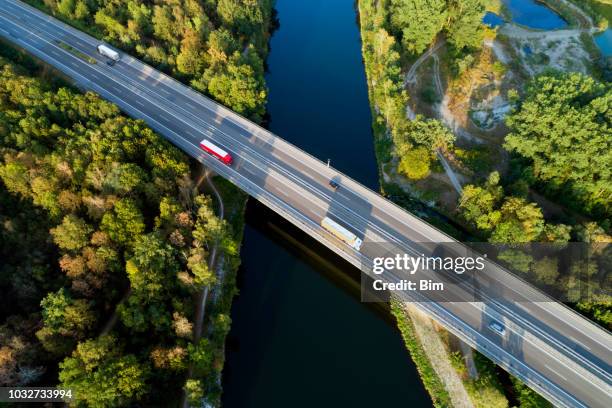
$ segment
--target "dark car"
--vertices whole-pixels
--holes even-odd
[[[329,184],[334,190],[336,190],[341,186],[338,183],[333,180],[331,180],[330,179]]]

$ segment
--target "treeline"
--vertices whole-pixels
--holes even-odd
[[[43,3],[52,13],[101,38],[188,83],[239,113],[259,122],[264,115],[267,91],[264,81],[264,67],[273,0],[130,0],[126,1],[110,0],[28,0],[36,5]]]
[[[482,22],[485,12],[485,5],[488,0],[388,0],[389,5],[385,6],[385,1],[380,2],[382,7],[389,10],[391,33],[400,41],[405,51],[414,56],[418,56],[432,44],[440,33],[444,33],[445,37],[450,45],[458,51],[468,48],[480,48],[484,34]]]
[[[609,83],[600,83],[588,76],[578,73],[559,73],[551,72],[536,77],[527,86],[525,97],[506,121],[511,131],[507,136],[504,147],[514,154],[511,173],[508,182],[512,195],[526,197],[530,187],[537,189],[558,202],[579,213],[588,215],[594,222],[586,222],[573,228],[554,226],[559,231],[565,230],[565,236],[573,241],[587,243],[589,247],[589,266],[586,271],[588,282],[567,281],[568,290],[578,286],[589,289],[607,288],[611,272],[609,267],[612,256],[612,238],[609,234],[612,208],[612,172],[610,166],[612,162],[612,89]],[[612,297],[604,293],[576,304],[577,309],[606,327],[612,328]],[[550,281],[557,278],[556,269],[550,265],[545,270],[541,262],[539,271]],[[529,208],[538,213],[537,220],[542,219],[540,209],[534,204],[523,201],[521,207]],[[546,237],[529,234],[518,234],[522,239],[547,241]],[[546,230],[548,226],[542,231],[549,236]],[[540,221],[533,225],[542,225]],[[532,267],[539,266],[533,262]]]
[[[454,136],[440,121],[419,116],[414,120],[408,119],[406,112],[409,97],[404,88],[401,60],[402,47],[391,32],[396,23],[391,23],[396,17],[389,7],[398,7],[405,2],[388,1],[361,0],[359,4],[364,59],[369,88],[369,95],[373,109],[377,154],[382,163],[392,160],[392,155],[398,158],[398,171],[410,178],[416,180],[426,177],[430,171],[431,163],[435,158],[436,150],[449,148],[454,141]]]
[[[592,78],[579,73],[550,73],[535,78],[528,84],[525,96],[516,110],[505,120],[511,131],[506,138],[504,147],[525,160],[515,162],[518,173],[515,177],[543,191],[557,201],[599,220],[610,229],[610,214],[612,210],[612,110],[612,86],[608,83],[600,83]]]
[[[209,383],[193,379],[187,386],[192,399],[218,394],[217,375],[223,365],[223,340],[229,328],[229,317],[213,309],[209,317],[213,341],[192,342],[193,295],[202,288],[215,282],[215,274],[208,268],[207,259],[211,246],[218,245],[230,264],[237,258],[237,243],[229,225],[215,216],[211,199],[198,193],[192,181],[186,156],[140,122],[123,116],[116,107],[91,93],[81,94],[65,87],[58,89],[24,73],[2,58],[0,62],[0,251],[0,288],[3,292],[0,358],[0,382],[5,386],[45,384],[73,388],[77,401],[90,406],[125,406],[137,401],[144,405],[169,405],[178,398],[189,365],[193,365],[200,378],[210,378]],[[118,320],[112,322],[116,306]]]

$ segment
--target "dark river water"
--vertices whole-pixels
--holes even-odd
[[[386,311],[359,301],[358,271],[253,200],[249,200],[242,254],[243,261],[238,279],[240,294],[235,300],[232,310],[232,328],[227,341],[227,358],[223,379],[224,392],[222,402],[224,407],[386,407],[392,406],[431,407],[431,402],[398,332]],[[371,188],[378,189],[366,84],[355,8],[352,0],[277,0],[276,5],[281,26],[271,40],[271,52],[268,59],[269,72],[266,78],[269,90],[270,130],[323,160],[331,159],[331,164]]]

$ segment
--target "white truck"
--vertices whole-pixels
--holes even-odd
[[[321,226],[337,238],[343,241],[358,251],[360,250],[363,241],[354,234],[336,222],[326,216],[321,222]]]
[[[120,54],[116,51],[104,44],[101,44],[97,46],[97,51],[102,55],[110,59],[114,62],[116,62],[120,60]]]

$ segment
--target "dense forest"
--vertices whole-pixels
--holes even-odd
[[[608,83],[600,83],[590,77],[578,73],[562,74],[551,73],[537,77],[528,84],[526,95],[515,112],[506,121],[511,130],[504,147],[526,159],[519,178],[529,183],[536,183],[541,190],[580,211],[602,220],[608,227],[610,221],[606,219],[612,212],[612,171],[610,167],[612,160],[612,86]]]
[[[520,276],[556,295],[602,326],[612,329],[612,300],[609,295],[610,262],[612,258],[610,212],[612,177],[610,169],[612,147],[611,112],[612,91],[610,84],[579,73],[566,74],[548,71],[528,82],[524,89],[516,89],[515,108],[505,121],[509,131],[503,146],[510,160],[509,172],[502,174],[492,171],[487,178],[464,186],[455,211],[451,214],[475,239],[500,244],[511,244],[510,249],[501,252],[498,260],[508,265]],[[438,120],[417,115],[411,119],[407,114],[410,99],[404,81],[412,63],[435,44],[443,42],[448,75],[458,77],[473,64],[485,37],[493,34],[481,23],[485,8],[492,6],[488,0],[381,0],[360,0],[359,6],[364,58],[372,110],[377,158],[384,174],[395,171],[414,181],[427,177],[436,160],[436,151],[456,153],[460,150],[454,146],[455,136]],[[543,208],[531,200],[531,191],[536,191],[572,210],[572,216],[545,219]],[[512,380],[513,396],[521,406],[549,406],[543,399],[519,382]],[[559,261],[558,252],[581,245],[590,262],[584,264]],[[383,191],[409,205],[413,205],[397,185],[382,179]],[[430,375],[425,376],[427,363],[419,360],[417,364],[434,400],[440,393]],[[548,250],[533,254],[525,243],[544,242]],[[410,325],[402,324],[402,312],[395,312],[405,339],[410,339]],[[415,346],[406,340],[413,356]]]
[[[187,384],[190,398],[195,400],[205,395],[213,402],[218,396],[217,374],[223,367],[223,340],[229,328],[229,316],[218,310],[210,310],[211,338],[193,342],[194,295],[204,286],[215,284],[215,275],[207,266],[208,253],[213,245],[219,245],[229,266],[238,262],[237,237],[228,223],[217,218],[210,198],[198,192],[186,156],[140,122],[126,117],[114,106],[92,93],[83,94],[66,87],[57,88],[1,58],[0,63],[0,259],[0,285],[3,294],[0,359],[0,382],[4,385],[58,384],[73,389],[77,400],[92,406],[119,406],[136,400],[148,405],[178,398],[190,365],[198,375]]]
[[[3,44],[0,81],[0,274],[0,285],[5,296],[1,311],[0,385],[57,384],[74,389],[76,401],[90,406],[171,405],[180,400],[183,388],[192,404],[199,405],[203,399],[217,405],[220,397],[219,376],[224,364],[224,340],[230,326],[229,309],[235,289],[233,275],[239,263],[238,250],[244,197],[219,180],[227,211],[236,219],[227,222],[215,216],[215,203],[200,189],[201,174],[192,172],[187,157],[140,122],[124,117],[116,107],[91,93],[80,94],[36,62]],[[28,0],[32,4],[148,62],[253,120],[262,120],[267,95],[263,73],[272,13],[272,1],[202,0]],[[207,337],[194,342],[194,312],[198,295],[205,286],[220,290],[206,312]],[[209,252],[214,245],[222,255],[226,279],[219,283],[208,265]]]
[[[27,0],[32,4],[45,7],[54,15],[134,55],[202,91],[239,113],[258,122],[264,115],[267,92],[263,76],[264,64],[272,15],[272,0],[157,0]]]

